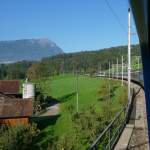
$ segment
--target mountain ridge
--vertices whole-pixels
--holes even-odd
[[[36,39],[28,39],[12,40],[0,41],[0,63],[14,62],[18,61],[27,60],[39,60],[43,58],[43,57],[47,57],[54,56],[58,54],[62,54],[63,52],[63,51],[56,43],[52,41],[47,38],[40,38]]]

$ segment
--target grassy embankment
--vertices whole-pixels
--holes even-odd
[[[61,76],[56,76],[52,78],[48,78],[40,81],[40,84],[43,90],[46,95],[50,95],[60,101],[60,117],[59,117],[54,125],[47,126],[47,127],[43,129],[41,133],[44,135],[40,140],[39,142],[40,144],[44,144],[51,135],[50,134],[52,127],[54,130],[54,135],[59,136],[63,136],[69,134],[69,135],[73,135],[74,134],[74,130],[71,118],[71,114],[67,112],[69,111],[67,109],[71,104],[73,107],[74,114],[76,111],[76,77],[71,75],[59,75]],[[102,110],[103,101],[99,101],[98,98],[99,98],[98,91],[102,86],[104,86],[107,81],[103,78],[94,78],[82,76],[79,76],[78,82],[79,84],[79,112],[83,110],[83,109],[87,109],[92,105],[94,106],[97,112],[101,112]],[[119,100],[121,96],[124,92],[126,87],[122,88],[121,86],[121,82],[117,81],[115,81],[116,87],[113,97],[111,99],[113,108],[115,112],[118,112],[122,107],[119,102]],[[111,82],[113,81],[110,81],[110,89],[111,87]]]

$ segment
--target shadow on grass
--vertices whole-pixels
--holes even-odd
[[[66,94],[61,97],[60,97],[57,99],[50,96],[47,96],[45,99],[45,103],[43,103],[41,107],[43,108],[41,109],[44,109],[51,106],[55,105],[59,103],[63,103],[67,101],[72,99],[72,97],[74,97],[76,93],[77,92],[71,92],[73,93]]]
[[[72,99],[76,94],[76,92],[71,92],[73,93],[66,94],[59,98],[58,99],[60,103],[63,103],[67,101]]]
[[[34,117],[31,116],[29,119],[29,122],[32,123],[33,123],[33,122],[37,124],[38,128],[41,130],[47,127],[47,126],[54,125],[59,117],[61,116],[59,115],[55,115],[57,116],[44,116],[36,117],[32,116]]]
[[[54,105],[60,103],[59,100],[56,99],[50,96],[47,96],[45,99],[45,103],[43,103],[41,107],[44,108],[46,108]]]

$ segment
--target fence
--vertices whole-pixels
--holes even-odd
[[[116,144],[126,124],[129,121],[131,112],[132,112],[133,107],[134,99],[136,95],[135,91],[133,89],[131,93],[131,98],[127,105],[116,115],[114,119],[106,128],[98,137],[88,149],[89,150],[98,150],[96,149],[105,150],[112,150]],[[131,79],[133,80],[131,81],[139,85],[143,88],[143,82],[142,84],[140,80],[140,82],[136,80]]]

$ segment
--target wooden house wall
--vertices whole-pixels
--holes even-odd
[[[0,119],[0,124],[12,125],[16,125],[20,124],[27,125],[29,122],[28,118],[9,118],[7,119]]]

